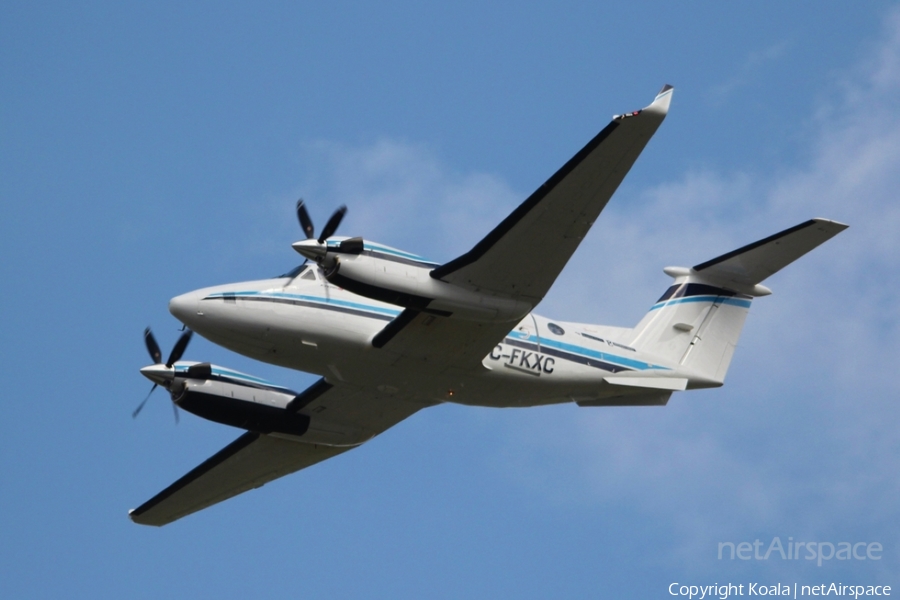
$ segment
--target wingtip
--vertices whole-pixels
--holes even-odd
[[[824,225],[837,231],[838,232],[848,229],[849,225],[838,221],[818,217],[811,220],[819,225]]]
[[[657,113],[663,115],[667,114],[669,109],[674,88],[671,84],[665,84],[657,95],[654,100],[644,111],[648,111]]]
[[[619,121],[631,117],[635,117],[643,113],[647,112],[665,117],[668,112],[674,87],[668,83],[664,85],[651,104],[643,109],[628,113],[613,115],[612,120]]]

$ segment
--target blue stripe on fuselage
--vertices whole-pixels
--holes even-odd
[[[280,299],[297,300],[312,303],[327,310],[329,304],[339,307],[348,308],[391,317],[395,317],[400,314],[399,310],[325,297],[277,292],[244,291],[246,292],[224,292],[211,294],[204,299],[242,298],[254,298],[262,300],[270,297],[274,301]],[[589,358],[595,359],[626,368],[637,370],[670,370],[669,368],[651,364],[647,362],[603,352],[572,344],[535,336],[513,330],[506,336],[519,340],[526,341]],[[693,298],[687,298],[682,300],[693,300]]]
[[[320,296],[315,296],[300,294],[293,294],[282,292],[241,291],[239,292],[223,292],[211,294],[204,299],[258,298],[262,300],[266,298],[296,300],[314,303],[318,305],[331,305],[376,313],[393,317],[399,315],[401,311],[399,310]]]
[[[543,337],[539,337],[518,331],[511,331],[507,337],[535,343],[542,347],[548,347],[566,351],[578,355],[592,358],[634,370],[672,370],[668,368],[625,357],[594,350],[573,344],[558,341]]]
[[[699,302],[718,302],[721,304],[725,304],[749,309],[751,305],[751,300],[741,298],[707,295],[703,296],[693,296],[673,299],[655,304],[650,310],[655,310],[663,307],[677,304]]]

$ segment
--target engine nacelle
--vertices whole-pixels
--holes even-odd
[[[303,442],[334,446],[355,446],[369,438],[359,427],[331,421],[304,409],[292,410],[292,401],[303,395],[286,388],[268,383],[258,378],[208,363],[194,363],[185,361],[177,363],[171,368],[161,364],[143,368],[142,373],[150,379],[169,390],[176,405],[193,414],[212,421],[252,431],[297,439]]]
[[[322,261],[328,281],[356,294],[377,300],[430,313],[478,321],[497,321],[504,322],[520,319],[534,308],[529,303],[466,289],[431,277],[430,273],[437,265],[404,257],[404,253],[379,245],[365,243],[359,238],[350,238],[335,246],[329,245],[326,259]]]

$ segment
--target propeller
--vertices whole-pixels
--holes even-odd
[[[334,235],[347,211],[347,207],[343,204],[333,213],[322,230],[318,238],[315,237],[315,229],[304,202],[301,198],[296,204],[296,213],[302,230],[307,237],[305,241],[297,242],[292,247],[306,257],[312,259],[321,264],[328,251],[325,243],[328,238]]]
[[[314,226],[308,212],[305,207],[303,199],[299,199],[296,206],[297,216],[302,229],[306,235],[308,240],[314,238]]]
[[[347,207],[343,205],[337,209],[329,219],[318,239],[319,244],[324,243],[327,238],[332,237],[347,211]]]
[[[145,329],[144,336],[145,344],[152,360],[154,361],[153,367],[147,367],[144,369],[151,369],[155,367],[157,371],[159,366],[164,366],[166,370],[171,370],[174,364],[180,360],[189,343],[193,333],[191,330],[186,330],[177,341],[172,350],[165,364],[162,363],[160,348],[150,328]],[[138,406],[132,414],[133,418],[137,417],[154,391],[161,384],[154,378],[155,382],[147,396]],[[177,405],[173,401],[173,407],[176,424],[179,422],[179,414],[177,409]],[[167,378],[163,380],[162,385],[168,389],[169,385],[173,378]]]

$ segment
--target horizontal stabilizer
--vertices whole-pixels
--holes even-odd
[[[715,387],[723,383],[753,298],[772,293],[761,282],[845,229],[847,225],[833,221],[816,218],[805,222],[693,267],[667,267],[663,270],[675,280],[634,329],[634,336],[626,342],[640,351],[678,365],[690,374],[690,387]],[[608,377],[606,382],[624,386],[623,381],[613,381]],[[622,375],[614,379],[626,379]]]
[[[676,391],[682,391],[687,388],[688,378],[652,377],[612,376],[606,376],[603,381],[613,385]]]
[[[754,286],[847,228],[847,225],[834,221],[817,218],[803,223],[693,267],[693,271],[705,279],[725,284],[735,284],[738,289]]]

